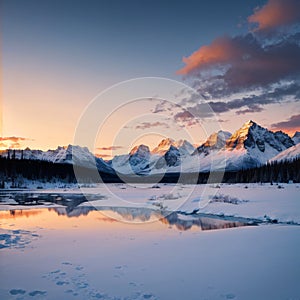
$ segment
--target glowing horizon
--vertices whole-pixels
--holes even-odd
[[[59,11],[52,1],[41,2],[32,0],[23,3],[4,0],[2,6],[0,81],[0,150],[8,148],[23,149],[27,147],[42,150],[55,149],[59,146],[74,144],[74,137],[80,118],[93,99],[102,91],[125,80],[153,76],[172,79],[193,87],[212,108],[221,129],[233,132],[250,119],[273,131],[281,130],[291,136],[300,129],[300,111],[298,94],[299,68],[298,48],[292,40],[297,38],[298,5],[295,1],[247,0],[249,4],[241,3],[227,4],[220,1],[218,11],[213,3],[201,3],[191,0],[189,13],[182,16],[182,22],[178,22],[178,12],[184,11],[184,4],[176,4],[172,11],[166,3],[159,6],[147,4],[147,10],[139,10],[133,2],[125,6],[120,2],[114,6],[108,3],[102,6],[96,2],[89,5],[74,3],[71,7],[63,2]],[[93,153],[95,148],[106,148],[117,146],[113,153],[125,153],[140,142],[153,148],[164,137],[175,139],[186,139],[193,144],[200,144],[215,130],[207,125],[204,133],[194,124],[194,120],[184,110],[200,115],[200,120],[207,120],[207,115],[202,118],[198,97],[178,95],[178,104],[182,106],[182,111],[164,108],[165,117],[143,117],[144,107],[134,107],[135,115],[142,115],[131,124],[126,124],[124,117],[131,116],[131,111],[126,108],[114,118],[93,147],[83,142],[80,146],[88,146]],[[268,52],[263,43],[272,30],[273,37],[272,51]],[[111,100],[107,100],[98,110],[100,122],[108,116],[103,116],[102,111],[108,108]],[[149,24],[147,17],[150,12],[155,13],[157,22]],[[121,106],[124,95],[118,93],[117,100]],[[281,47],[280,41],[284,38],[291,43]],[[96,154],[108,155],[110,151],[101,149]],[[117,143],[114,139],[122,130],[122,136]],[[186,137],[184,131],[190,131],[192,138]],[[243,19],[242,26],[238,20],[240,14]],[[149,114],[156,109],[149,106]],[[214,12],[215,18],[208,17]]]

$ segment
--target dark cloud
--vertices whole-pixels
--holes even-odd
[[[238,115],[241,115],[249,113],[253,113],[260,112],[264,110],[261,106],[257,105],[252,105],[251,107],[241,110],[236,111],[237,116]]]
[[[277,129],[285,130],[283,129],[292,130],[290,129],[295,130],[300,128],[300,114],[296,115],[294,115],[290,117],[287,121],[284,121],[272,124],[272,128]]]
[[[155,113],[165,112],[166,111],[166,107],[170,105],[169,102],[165,101],[166,100],[161,100],[160,103],[158,103],[155,107],[152,112]]]
[[[230,120],[218,119],[218,122],[221,123],[225,123],[229,121]]]
[[[223,101],[210,101],[205,104],[201,103],[197,103],[193,106],[191,106],[187,109],[191,112],[191,115],[195,115],[199,117],[210,117],[214,113],[218,114],[235,110],[237,114],[243,114],[256,112],[260,112],[263,110],[263,106],[270,104],[277,103],[285,101],[300,101],[300,84],[296,82],[289,84],[284,84],[281,86],[277,87],[271,91],[262,91],[262,93],[258,95],[252,95],[245,97],[235,99],[227,102]],[[209,106],[211,110],[205,109],[205,106]]]
[[[160,127],[169,128],[169,125],[167,123],[163,122],[155,121],[157,122],[143,122],[135,126],[135,129],[147,129],[155,127]]]
[[[213,83],[208,91],[221,89],[222,90],[226,89],[234,92],[249,88],[264,86],[292,76],[298,76],[300,72],[300,49],[298,36],[293,36],[292,41],[288,36],[284,40],[267,46],[263,45],[253,34],[250,33],[244,36],[218,38],[209,46],[202,47],[188,58],[184,59],[186,66],[179,71],[179,74],[183,74],[207,79]],[[202,73],[209,69],[218,68],[222,65],[223,69],[220,75],[208,77]]]
[[[198,117],[193,114],[190,111],[186,110],[182,110],[184,111],[179,112],[174,115],[174,120],[177,124],[178,122],[180,127],[180,123],[186,124],[184,125],[186,126],[193,126],[197,124],[198,124]]]
[[[221,113],[233,110],[238,114],[243,114],[262,111],[264,105],[291,100],[298,101],[300,97],[299,87],[300,73],[300,34],[299,30],[300,14],[300,0],[270,0],[262,7],[257,9],[248,19],[248,24],[255,28],[246,34],[233,37],[225,36],[217,38],[209,45],[202,46],[188,57],[183,58],[185,66],[176,73],[185,75],[185,80],[190,82],[193,88],[197,91],[199,95],[191,95],[189,99],[183,99],[181,104],[191,106],[188,111],[199,112],[199,106],[205,99],[216,113]],[[226,101],[227,97],[235,100]],[[265,35],[272,32],[272,36]],[[286,30],[281,30],[284,25]],[[278,86],[274,91],[274,86]]]
[[[187,110],[180,112],[176,114],[175,113],[174,119],[177,121],[182,121],[184,122],[192,120],[195,118],[194,115]]]

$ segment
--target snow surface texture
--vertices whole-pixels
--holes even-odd
[[[300,224],[300,200],[299,196],[300,188],[300,184],[281,184],[277,185],[263,184],[231,184],[198,185],[164,184],[150,185],[146,184],[140,185],[136,184],[132,185],[120,184],[101,184],[93,187],[85,187],[68,189],[38,190],[29,192],[44,194],[50,193],[68,196],[73,194],[75,196],[83,192],[92,201],[80,203],[81,207],[89,206],[100,207],[122,207],[145,208],[169,211],[169,212],[178,211],[188,214],[197,211],[198,213],[248,218],[262,221],[275,220],[283,223]],[[18,209],[22,208],[10,197],[5,196],[0,198],[1,202],[8,205],[1,205],[0,209],[4,210],[9,209]]]
[[[211,214],[222,216],[229,216],[240,217],[265,221],[270,219],[285,223],[295,223],[300,224],[300,200],[299,196],[300,188],[300,184],[285,184],[281,185],[259,184],[237,184],[231,185],[227,184],[215,185],[162,185],[161,183],[160,188],[155,188],[145,185],[139,187],[138,185],[131,186],[123,185],[124,189],[120,189],[121,185],[109,185],[109,194],[106,190],[100,191],[95,189],[99,194],[103,194],[107,197],[102,200],[90,202],[93,206],[121,206],[130,207],[163,208],[168,211],[179,211],[187,213],[198,211],[198,213]]]
[[[300,222],[299,184],[286,184],[281,186],[252,184],[196,186],[178,185],[137,185],[111,184],[109,193],[104,185],[87,189],[90,194],[101,195],[101,199],[80,204],[80,213],[67,217],[65,208],[53,205],[46,211],[60,214],[56,219],[45,218],[38,214],[27,216],[31,210],[27,207],[22,218],[1,218],[2,235],[8,247],[0,249],[1,254],[0,267],[0,299],[100,299],[113,300],[146,299],[179,300],[183,299],[196,300],[203,299],[222,300],[226,299],[245,300],[266,300],[299,299],[300,291],[299,283],[300,273],[300,226],[293,225]],[[157,222],[133,224],[129,211],[134,213],[133,207],[142,207],[155,209],[159,212],[165,209],[170,210],[180,202],[181,219],[186,221],[194,218],[190,213],[198,209],[204,195],[209,201],[198,213],[243,216],[251,219],[276,220],[286,224],[274,224],[209,231],[189,230],[172,230],[169,224],[157,226]],[[102,216],[103,222],[99,213],[82,215],[92,204],[96,207],[113,206],[127,218],[127,223],[112,222]],[[13,246],[19,243],[9,241],[21,234],[30,238],[31,242],[20,248]],[[7,205],[5,198],[0,206],[2,210],[12,209],[16,210],[24,208],[11,200]],[[78,194],[79,190],[44,190],[44,193],[68,194]],[[24,228],[15,232],[10,228],[23,224]],[[35,238],[31,234],[37,234],[40,238]],[[161,203],[162,207],[153,204]]]

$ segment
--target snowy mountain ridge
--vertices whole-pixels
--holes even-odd
[[[295,144],[299,144],[300,142],[300,132],[298,131],[296,131],[292,138],[292,140],[293,140]]]
[[[63,163],[68,164],[72,164],[89,168],[97,167],[101,171],[108,173],[114,173],[113,169],[102,159],[95,156],[91,153],[87,147],[69,145],[66,147],[58,146],[57,149],[44,151],[40,150],[32,150],[28,148],[23,150],[15,149],[14,150],[10,149],[1,152],[1,156],[13,158],[14,155],[16,159],[26,159],[46,161],[54,163],[62,164]]]
[[[273,157],[270,161],[271,162],[278,161],[276,162],[289,161],[300,157],[300,143],[299,143],[294,146],[289,148],[284,151],[280,152],[277,156]]]
[[[115,156],[111,161],[106,162],[102,159],[94,156],[87,147],[74,146],[60,147],[54,150],[43,151],[39,150],[31,150],[27,148],[24,150],[7,150],[2,152],[2,156],[6,157],[14,155],[19,159],[31,159],[49,161],[55,163],[65,163],[88,167],[93,167],[96,165],[99,170],[108,173],[119,173],[129,175],[140,175],[164,173],[173,173],[182,172],[186,173],[201,172],[208,172],[212,170],[223,170],[234,171],[259,166],[271,161],[288,159],[297,156],[299,147],[294,146],[300,134],[298,131],[292,138],[281,131],[273,132],[265,128],[250,120],[239,129],[232,134],[225,131],[219,131],[210,135],[204,143],[196,148],[192,144],[185,140],[176,141],[170,138],[165,138],[151,151],[147,145],[140,145],[136,146],[127,154]]]
[[[157,147],[156,147],[150,152],[153,154],[164,155],[170,148],[172,146],[176,148],[183,154],[190,154],[194,152],[195,148],[191,143],[185,140],[180,140],[176,141],[170,138],[165,138],[167,139],[164,139],[159,143]]]

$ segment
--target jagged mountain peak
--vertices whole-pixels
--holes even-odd
[[[129,154],[130,156],[135,155],[135,154],[140,155],[144,153],[150,153],[149,147],[143,144],[139,145],[138,145],[131,149],[130,153]]]
[[[223,146],[225,145],[225,141],[231,136],[231,133],[229,132],[220,130],[220,131],[213,133],[209,136],[203,145],[211,147],[215,146],[220,143],[223,142],[224,142],[224,145],[221,146]]]
[[[250,119],[249,121],[248,119],[248,121],[243,124],[245,125],[250,125],[248,126],[258,125],[256,122]]]
[[[300,132],[298,131],[296,131],[293,136],[293,137],[300,136]]]
[[[174,139],[171,145],[175,146],[177,148],[187,145],[191,145],[188,141],[184,139],[179,139],[181,140],[174,141]]]
[[[255,142],[257,141],[258,146],[261,150],[262,149],[264,148],[259,145],[263,143],[263,137],[266,132],[270,132],[267,129],[262,127],[250,119],[248,122],[244,123],[242,127],[235,132],[231,137],[227,139],[226,144],[226,148],[229,149],[238,149],[245,148],[254,147]]]
[[[172,145],[175,141],[174,139],[170,138],[166,138],[162,140],[158,145],[158,147],[162,147],[168,145]]]
[[[296,131],[292,138],[292,140],[293,140],[295,144],[299,144],[300,142],[300,132],[298,131]]]
[[[157,147],[156,147],[152,150],[152,154],[157,154],[162,155],[170,148],[171,144],[172,146],[175,142],[176,141],[171,138],[166,138],[164,139],[159,143]]]
[[[256,130],[263,129],[263,127],[259,125],[255,122],[251,120],[250,120],[246,122],[234,133],[234,135],[243,136],[248,134],[250,130],[251,131]]]
[[[220,149],[224,147],[227,139],[231,136],[231,133],[226,131],[218,130],[220,131],[211,134],[203,144],[199,146],[193,154],[199,154],[203,153],[206,155],[208,155],[209,154],[211,150],[215,150]]]
[[[210,135],[206,141],[199,147],[195,151],[195,147],[187,141],[183,139],[176,141],[171,138],[164,138],[151,153],[149,147],[143,144],[136,146],[127,154],[116,156],[108,163],[104,162],[101,158],[97,158],[90,152],[88,148],[74,145],[70,145],[47,151],[26,149],[22,150],[15,150],[14,157],[18,159],[25,159],[46,160],[55,163],[65,163],[83,166],[91,168],[96,165],[98,169],[106,173],[113,173],[117,172],[127,174],[147,174],[153,172],[198,172],[199,168],[203,171],[224,167],[228,170],[238,170],[262,165],[283,151],[293,146],[297,143],[296,138],[300,138],[300,133],[296,132],[293,139],[282,131],[272,132],[253,121],[249,120],[239,129],[232,135],[228,132],[221,130]],[[11,150],[1,151],[1,156],[8,157],[12,157]],[[294,149],[287,152],[290,155],[294,154]]]
[[[195,150],[194,144],[193,146],[188,140],[182,139],[177,141],[176,141],[171,145],[178,149],[182,156],[183,155],[188,155],[192,154]]]
[[[273,132],[263,127],[252,121],[248,121],[229,138],[226,142],[226,148],[230,150],[239,149],[244,149],[248,150],[256,148],[261,152],[265,152],[266,148],[273,149],[278,152],[282,151],[294,145],[293,140],[286,134],[281,131]]]
[[[195,148],[191,143],[184,139],[182,139],[175,141],[174,139],[170,138],[165,138],[159,143],[157,147],[156,147],[150,152],[153,154],[164,155],[170,148],[172,146],[176,148],[183,154],[191,154],[195,149]]]
[[[130,152],[128,161],[131,169],[135,174],[139,174],[148,170],[149,168],[150,151],[148,146],[142,144],[133,148]]]

